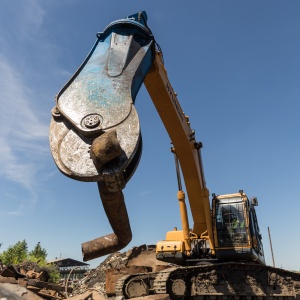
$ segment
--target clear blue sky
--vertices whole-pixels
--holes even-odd
[[[300,121],[299,113],[300,81],[300,2],[295,0],[283,1],[239,0],[149,1],[51,0],[0,0],[0,97],[1,101],[0,122],[0,235],[1,251],[20,240],[26,239],[30,250],[39,242],[48,250],[48,258],[65,257],[81,260],[81,243],[112,232],[102,208],[96,184],[77,182],[62,175],[55,166],[49,148],[48,133],[54,97],[82,62],[96,40],[96,33],[101,31],[112,21],[143,10],[148,13],[148,24],[162,48],[169,77],[185,112],[189,116],[197,137],[205,145],[202,152],[207,185],[211,193],[221,194],[236,192],[241,188],[250,196],[257,196],[259,203],[257,212],[263,237],[267,263],[272,264],[267,229],[268,225],[271,230],[276,265],[288,269],[300,269],[298,256],[300,245],[298,222],[300,206],[300,141],[299,137]],[[181,227],[176,196],[177,190],[174,161],[170,151],[170,141],[143,86],[135,103],[140,117],[144,143],[143,155],[138,169],[124,191],[134,237],[129,247],[145,243],[150,244],[165,238],[165,232],[176,226]],[[92,266],[98,266],[101,258],[90,262]]]

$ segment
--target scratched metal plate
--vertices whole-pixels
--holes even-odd
[[[86,130],[81,121],[88,115],[96,113],[101,116],[101,128],[104,130],[112,127],[122,122],[130,113],[132,104],[132,100],[130,90],[132,78],[132,74],[124,74],[123,76],[115,77],[109,76],[107,72],[107,61],[110,50],[110,37],[103,42],[98,44],[93,54],[73,81],[67,87],[57,100],[59,110],[68,120],[80,130],[84,131]]]
[[[59,169],[66,175],[74,179],[85,181],[98,181],[102,180],[102,173],[99,173],[95,167],[89,153],[91,144],[94,139],[79,135],[72,129],[68,128],[63,121],[58,121],[52,118],[50,126],[50,135],[49,133],[50,146],[53,157]],[[132,106],[131,112],[128,118],[117,127],[117,136],[123,152],[119,160],[107,166],[103,172],[112,173],[119,171],[120,164],[124,170],[130,162],[129,158],[135,155],[135,153],[140,137],[140,126],[138,117],[135,108]]]

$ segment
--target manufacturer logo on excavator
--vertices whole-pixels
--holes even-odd
[[[185,117],[184,117],[183,113],[179,104],[176,96],[170,84],[169,83],[168,81],[166,84],[166,87],[172,102],[182,122],[184,122]]]

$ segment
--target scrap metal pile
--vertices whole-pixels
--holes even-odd
[[[105,298],[115,296],[116,292],[116,282],[122,277],[130,274],[143,273],[149,273],[149,272],[162,270],[170,267],[172,265],[162,262],[158,262],[156,259],[155,246],[151,245],[140,245],[142,246],[132,248],[126,252],[116,252],[110,255],[95,269],[89,271],[83,279],[76,284],[73,290],[73,295],[79,295],[92,290],[96,291]]]
[[[70,293],[72,292],[72,288],[67,288],[67,289],[63,286],[58,284],[54,284],[49,282],[50,276],[46,269],[42,268],[37,264],[32,262],[25,262],[18,265],[10,265],[4,268],[0,272],[0,296],[5,297],[4,299],[31,299],[35,300],[42,299],[65,299],[66,291]]]
[[[53,284],[48,282],[49,276],[35,265],[27,265],[9,266],[0,272],[0,299],[14,300],[27,299],[37,300],[46,299],[99,300],[112,299],[117,300],[133,298],[139,299],[166,300],[184,298],[184,296],[176,297],[184,286],[182,278],[186,269],[181,267],[156,260],[155,246],[142,246],[134,247],[124,253],[116,252],[110,255],[96,268],[86,272],[84,278],[71,284],[67,282],[60,284]],[[196,295],[190,297],[197,299],[197,293],[208,299],[227,299],[280,299],[285,300],[300,299],[300,273],[254,264],[239,264],[229,263],[219,264],[217,268],[213,265],[204,265],[187,268],[193,271],[194,276],[189,278]],[[163,289],[164,275],[176,274],[176,278],[167,283],[168,291]],[[146,283],[152,280],[151,290],[145,291]],[[159,282],[161,290],[157,291]],[[279,296],[273,296],[276,292]],[[272,293],[271,297],[267,296]]]
[[[116,281],[125,275],[142,272],[144,273],[161,270],[169,267],[169,265],[162,262],[158,266],[155,257],[155,246],[149,246],[143,245],[138,247],[134,247],[126,252],[116,252],[108,256],[97,268],[87,271],[84,278],[70,286],[65,282],[61,284],[54,284],[49,282],[49,274],[34,263],[24,263],[20,265],[9,265],[0,272],[0,299],[14,300],[23,299],[37,300],[44,299],[53,299],[58,300],[71,298],[73,300],[103,300],[115,294],[116,290]]]

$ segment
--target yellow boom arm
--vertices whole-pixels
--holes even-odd
[[[166,70],[162,62],[162,56],[161,52],[157,52],[150,70],[147,74],[144,83],[151,98],[167,131],[174,146],[182,170],[194,224],[193,228],[193,232],[200,237],[204,232],[208,235],[212,251],[213,249],[213,241],[209,199],[209,193],[206,187],[203,170],[202,162],[200,153],[201,143],[196,142],[195,137],[195,133],[190,126],[189,119],[184,113],[173,89],[168,79]],[[185,213],[181,209],[181,214]]]

